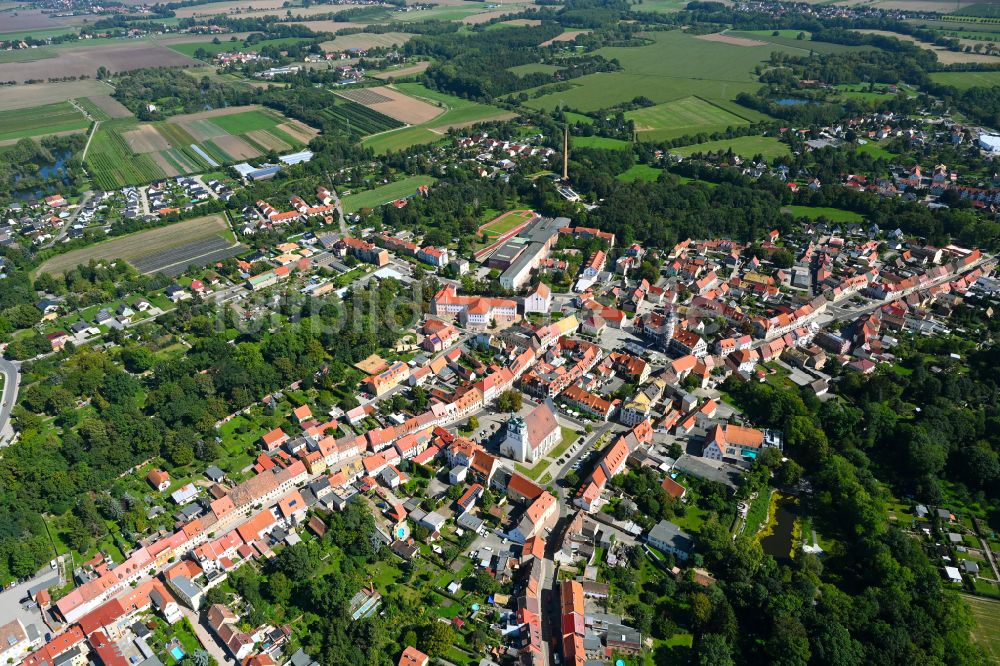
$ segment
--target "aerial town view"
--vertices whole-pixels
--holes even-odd
[[[35,666],[983,666],[1000,663],[1000,4],[971,0],[0,0],[0,664]]]

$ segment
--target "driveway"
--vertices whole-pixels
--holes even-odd
[[[189,621],[197,638],[205,650],[215,659],[218,664],[228,664],[235,665],[236,661],[222,646],[216,639],[200,621],[197,613],[185,606],[181,606],[182,613]]]

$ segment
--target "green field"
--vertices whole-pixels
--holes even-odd
[[[952,86],[960,90],[964,90],[974,87],[991,87],[1000,85],[1000,71],[980,72],[968,71],[970,72],[935,72],[930,74],[931,80],[935,83]]]
[[[1000,5],[992,3],[979,3],[967,6],[958,11],[959,15],[979,18],[1000,18]]]
[[[527,74],[538,73],[552,74],[559,70],[558,66],[539,63],[532,63],[508,68],[509,71],[519,76],[523,76]]]
[[[779,36],[773,36],[773,30],[754,30],[752,31],[728,31],[728,35],[767,42],[771,45],[781,46],[790,49],[797,49],[801,51],[811,51],[822,54],[855,51],[861,49],[870,49],[874,47],[853,46],[809,40],[810,33],[806,31],[806,39],[798,40],[797,35],[802,31],[794,30],[779,30]]]
[[[86,164],[96,186],[105,190],[112,190],[127,185],[143,184],[165,177],[164,173],[148,155],[137,155],[132,152],[121,133],[135,128],[137,124],[134,120],[101,122],[93,138],[87,155]]]
[[[63,132],[86,129],[90,124],[86,117],[67,101],[40,106],[0,112],[0,141],[15,140],[23,138],[47,135]]]
[[[245,47],[242,41],[222,41],[217,45],[209,39],[203,42],[192,42],[166,45],[169,49],[192,58],[197,50],[202,49],[213,56],[219,53],[239,51],[251,49],[256,51],[265,46],[283,47],[294,44],[310,41],[306,38],[285,38],[279,39],[265,40],[258,42],[249,47]]]
[[[563,107],[588,112],[629,101],[638,96],[644,96],[659,104],[696,95],[713,103],[723,100],[733,100],[741,92],[754,92],[761,86],[752,69],[768,59],[773,50],[801,56],[801,50],[775,45],[747,47],[703,40],[678,31],[650,33],[651,44],[637,47],[605,47],[594,52],[608,59],[618,59],[624,71],[589,74],[572,80],[573,88],[548,94],[525,103],[530,107],[548,110]],[[684,67],[670,67],[668,63],[683,63]]]
[[[407,148],[414,145],[432,143],[439,141],[448,127],[511,117],[510,113],[496,107],[467,100],[445,93],[428,88],[421,83],[396,83],[392,87],[408,95],[447,109],[444,113],[423,124],[382,133],[365,139],[362,144],[380,154]]]
[[[380,187],[343,197],[343,204],[346,213],[352,213],[364,208],[372,208],[414,194],[420,185],[429,185],[434,183],[436,179],[430,176],[412,176]]]
[[[987,655],[989,663],[1000,663],[1000,602],[980,598],[967,595],[961,595],[963,599],[971,609],[975,622],[975,626],[972,631],[974,641],[983,648]]]
[[[520,209],[522,210],[512,210],[496,217],[479,228],[478,233],[487,239],[495,239],[531,218],[533,214],[531,211]]]
[[[797,217],[807,217],[811,219],[817,219],[822,216],[833,222],[859,222],[863,220],[863,216],[855,212],[829,207],[815,207],[795,205],[792,205],[781,208],[783,212],[787,212]]]
[[[876,142],[871,141],[863,145],[859,145],[855,150],[859,153],[866,153],[877,159],[893,159],[898,156],[898,155],[889,151]]]
[[[616,179],[623,182],[631,182],[638,181],[651,182],[656,181],[663,172],[663,170],[644,164],[636,164],[625,171],[617,175]]]
[[[708,152],[725,151],[731,148],[735,154],[749,159],[760,153],[764,158],[769,159],[790,154],[787,144],[783,143],[775,137],[755,136],[747,136],[698,144],[671,149],[670,152],[686,157],[698,152]]]
[[[490,9],[490,4],[483,2],[463,2],[461,6],[438,5],[429,9],[412,11],[404,13],[396,13],[392,15],[393,20],[404,22],[415,22],[427,20],[456,21],[471,15],[481,13]]]
[[[609,150],[625,150],[629,148],[631,144],[627,141],[611,138],[595,136],[572,136],[571,141],[572,147],[593,148]]]
[[[19,62],[28,62],[51,58],[55,57],[56,53],[51,47],[44,46],[28,49],[4,50],[0,51],[0,63]]]
[[[237,135],[258,130],[270,130],[284,120],[277,121],[268,113],[256,110],[227,115],[214,117],[209,122],[230,134]]]
[[[701,98],[692,96],[678,100],[627,112],[626,118],[633,120],[637,131],[641,140],[663,140],[703,132],[722,131],[731,126],[749,125],[747,120]]]

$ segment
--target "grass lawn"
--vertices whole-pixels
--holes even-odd
[[[876,142],[869,142],[865,144],[857,146],[856,151],[859,153],[866,153],[870,155],[875,159],[883,159],[890,160],[896,158],[898,155],[889,151],[882,147],[882,145]]]
[[[686,157],[699,152],[703,153],[729,150],[731,148],[735,154],[745,158],[752,158],[759,153],[766,159],[772,159],[790,154],[788,146],[775,137],[757,136],[746,136],[735,138],[709,142],[671,149],[670,152]]]
[[[972,633],[974,641],[981,646],[987,655],[988,661],[995,663],[1000,663],[1000,602],[975,597],[967,595],[961,595],[972,611],[975,623]]]
[[[933,82],[954,87],[963,90],[974,87],[990,87],[1000,85],[1000,71],[978,72],[971,72],[939,72],[931,73],[930,77]]]
[[[623,182],[633,182],[639,180],[647,182],[651,182],[656,181],[663,172],[663,169],[656,168],[645,164],[636,164],[625,171],[617,175],[616,179]]]
[[[372,208],[414,194],[420,185],[432,185],[436,179],[430,176],[413,176],[369,190],[361,192],[344,197],[343,204],[346,213],[352,213],[364,208]]]
[[[555,65],[548,65],[540,63],[532,63],[508,68],[508,70],[518,76],[522,76],[534,73],[539,73],[552,74],[559,70],[559,67]]]
[[[536,462],[532,467],[528,467],[522,464],[516,464],[515,466],[516,470],[534,481],[538,481],[539,478],[552,462],[548,459],[544,458]]]
[[[693,96],[665,103],[627,112],[626,117],[634,121],[640,140],[664,140],[695,133],[722,131],[729,127],[750,124],[746,119],[699,97]]]
[[[782,211],[787,212],[796,217],[806,217],[812,219],[816,219],[823,217],[833,222],[859,222],[863,220],[863,216],[857,213],[840,209],[828,207],[813,207],[797,205],[791,205],[782,208]]]
[[[572,428],[563,426],[561,429],[561,439],[560,444],[553,449],[549,455],[550,458],[557,459],[563,455],[569,448],[578,436],[576,431]]]
[[[532,217],[533,213],[528,210],[521,209],[519,210],[512,210],[493,218],[486,224],[480,227],[479,232],[485,238],[491,241],[510,231],[519,225],[524,223]]]
[[[0,141],[10,140],[55,134],[55,133],[86,129],[91,124],[83,114],[67,101],[40,106],[0,112]]]
[[[609,150],[627,150],[631,144],[627,141],[611,138],[595,136],[585,136],[581,137],[573,136],[571,140],[573,147],[602,149]]]
[[[772,497],[772,493],[770,491],[760,493],[751,503],[747,515],[746,522],[744,528],[744,533],[752,536],[757,534],[761,526],[768,517]]]

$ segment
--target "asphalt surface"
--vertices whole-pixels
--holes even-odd
[[[3,385],[2,406],[0,406],[0,446],[6,445],[13,436],[13,429],[9,421],[12,410],[17,398],[20,378],[19,365],[0,357],[0,371],[3,375]]]
[[[0,627],[18,618],[26,628],[30,625],[34,625],[40,637],[44,638],[45,633],[49,631],[43,621],[41,613],[37,606],[31,608],[24,606],[25,599],[39,590],[59,585],[59,577],[57,572],[46,566],[31,578],[10,588],[0,592]]]

